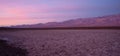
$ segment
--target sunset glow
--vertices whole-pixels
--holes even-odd
[[[94,17],[107,15],[118,14],[120,13],[120,0],[0,0],[0,26],[8,26],[13,25],[30,24],[42,23],[53,22],[59,22],[67,20],[79,18]]]

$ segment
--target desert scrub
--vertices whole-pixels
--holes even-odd
[[[28,55],[29,56],[120,56],[120,30],[20,30],[22,31],[17,31],[11,32],[13,31],[9,32],[7,31],[1,32],[0,30],[0,35],[1,39],[8,38],[9,42],[10,42],[14,43],[18,45],[19,43],[23,45],[23,47],[18,46],[21,48],[25,48],[29,52]],[[22,56],[24,56],[23,54]]]
[[[8,42],[4,40],[0,40],[0,56],[27,56],[27,52],[28,53],[26,49],[23,49],[18,47],[12,46],[6,43]]]

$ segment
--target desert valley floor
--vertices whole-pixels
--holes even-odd
[[[9,41],[8,42],[8,44],[13,44],[17,46],[18,47],[26,49],[28,52],[28,56],[120,56],[120,30],[112,30],[102,29],[100,30],[13,30],[15,31],[9,30],[0,30],[0,39],[5,40]]]

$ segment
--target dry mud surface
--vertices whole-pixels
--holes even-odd
[[[120,30],[20,30],[18,31],[0,31],[0,39],[7,40],[9,44],[15,44],[22,48],[28,49],[26,50],[29,52],[28,56],[120,56]]]

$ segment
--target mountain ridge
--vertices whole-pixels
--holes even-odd
[[[116,14],[118,15],[111,15],[99,17],[87,18],[82,18],[74,19],[66,21],[60,22],[49,22],[44,24],[40,23],[31,25],[22,25],[12,26],[12,28],[45,28],[50,27],[48,28],[55,27],[91,27],[104,26],[120,26],[120,14]]]

